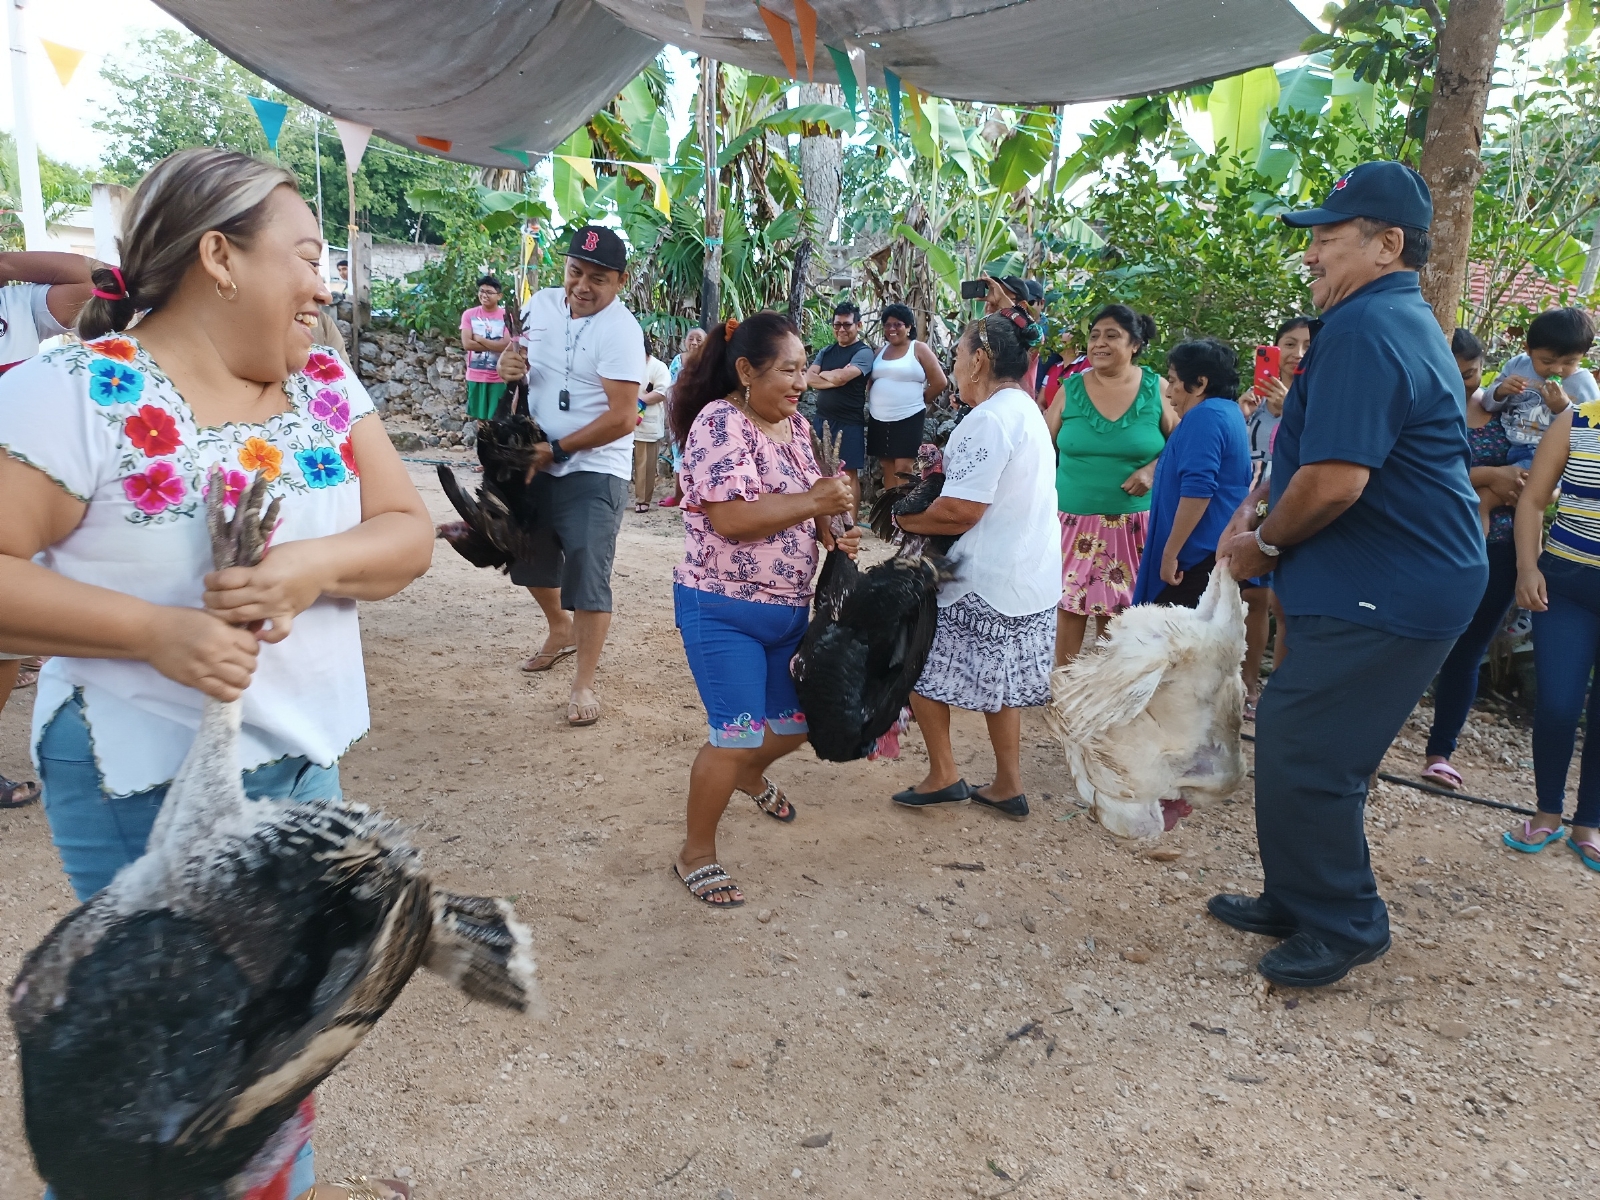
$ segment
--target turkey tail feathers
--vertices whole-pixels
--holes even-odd
[[[433,924],[423,965],[473,999],[524,1012],[539,1002],[529,929],[515,917],[511,903],[502,899],[466,896],[435,889],[432,898]]]

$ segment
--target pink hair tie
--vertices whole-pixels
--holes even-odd
[[[92,293],[94,297],[114,302],[126,300],[129,294],[122,274],[119,268],[113,266],[107,268],[114,277],[120,289],[120,294],[103,290],[96,286]]]

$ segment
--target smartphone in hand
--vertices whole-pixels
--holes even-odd
[[[1268,379],[1281,379],[1281,348],[1275,345],[1270,346],[1257,346],[1255,352],[1255,363],[1253,379],[1253,386],[1259,391]]]

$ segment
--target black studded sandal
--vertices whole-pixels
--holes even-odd
[[[685,886],[696,899],[714,909],[730,909],[742,906],[745,902],[743,898],[731,899],[731,894],[740,890],[720,864],[713,862],[691,871],[686,877],[679,873],[676,863],[672,864],[672,872]],[[730,898],[723,900],[713,898],[723,894],[730,894]]]
[[[763,777],[765,788],[759,796],[746,792],[763,812],[777,820],[786,823],[794,822],[797,812],[795,806],[787,800],[783,792],[769,779]]]

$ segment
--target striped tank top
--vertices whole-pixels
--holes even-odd
[[[1600,400],[1576,406],[1569,436],[1569,457],[1561,479],[1556,519],[1550,531],[1546,548],[1553,555],[1590,567],[1600,567]]]

